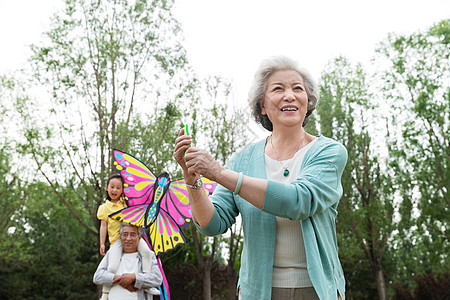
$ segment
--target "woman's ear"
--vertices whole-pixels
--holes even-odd
[[[261,114],[263,115],[267,115],[267,113],[265,109],[264,102],[264,98],[262,98],[259,102],[259,103],[261,110]]]

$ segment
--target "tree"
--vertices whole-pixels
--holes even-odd
[[[345,58],[339,57],[327,65],[321,77],[320,89],[321,93],[321,100],[318,110],[320,130],[323,135],[331,137],[343,143],[348,151],[348,161],[342,177],[344,191],[339,208],[340,213],[337,226],[338,238],[341,244],[340,251],[349,287],[354,287],[358,278],[352,277],[353,270],[347,268],[359,268],[355,261],[362,260],[369,263],[372,274],[375,281],[379,299],[387,299],[388,289],[383,264],[386,245],[392,234],[394,226],[393,215],[393,193],[390,175],[383,171],[383,166],[379,161],[379,157],[373,149],[378,146],[372,137],[375,133],[374,126],[374,105],[370,101],[370,95],[367,89],[366,76],[361,65],[352,66]],[[358,292],[350,288],[349,296]],[[366,292],[369,287],[363,286]],[[359,249],[352,246],[359,245]]]
[[[204,93],[201,98],[209,100],[202,102],[198,102],[197,105],[193,110],[191,132],[192,137],[197,146],[206,148],[212,155],[215,160],[224,166],[230,156],[245,144],[247,135],[246,128],[241,125],[246,124],[244,115],[242,111],[233,106],[233,102],[229,100],[231,84],[218,77],[212,77],[205,81],[205,85],[203,89]],[[237,274],[235,268],[235,262],[239,258],[238,254],[239,246],[242,242],[242,234],[239,225],[233,226],[230,230],[230,237],[204,237],[196,230],[195,226],[191,226],[191,230],[193,245],[195,252],[195,260],[202,278],[203,299],[212,299],[212,292],[211,272],[217,260],[220,260],[221,248],[226,244],[230,250],[228,255],[227,277],[229,289],[229,297],[235,297],[236,291]],[[207,101],[207,106],[201,105]]]
[[[204,116],[203,126],[206,131],[211,132],[211,137],[208,143],[208,149],[213,155],[214,159],[224,166],[230,156],[245,145],[247,140],[248,135],[246,126],[241,126],[247,123],[244,113],[232,105],[233,101],[221,101],[225,104],[213,103]],[[227,278],[229,290],[229,299],[235,299],[237,280],[237,273],[236,262],[240,261],[240,250],[243,241],[242,230],[242,225],[239,218],[237,223],[233,225],[227,233],[224,241],[220,246],[221,248],[225,246],[228,250],[227,267]],[[210,98],[217,99],[220,91],[222,80],[217,77],[211,79],[207,84],[207,90]],[[224,82],[222,94],[228,97],[230,93],[231,87],[230,83]],[[213,245],[218,242],[214,240]]]
[[[228,295],[228,299],[232,300],[236,299],[237,290],[238,275],[238,271],[240,268],[240,260],[242,252],[243,240],[243,230],[242,223],[238,224],[234,224],[230,229],[230,236],[226,244],[228,251],[228,256],[226,268],[227,272],[228,289],[229,291]]]
[[[10,160],[12,156],[8,152],[12,150],[2,141],[0,141],[0,205],[1,209],[0,216],[0,264],[2,264],[9,255],[12,248],[16,246],[17,239],[18,239],[23,228],[21,225],[21,219],[25,203],[26,193],[24,190],[23,184],[16,173],[11,172],[12,168]]]
[[[23,152],[31,156],[40,172],[72,214],[87,231],[96,236],[98,224],[95,211],[103,200],[105,181],[112,170],[112,152],[114,148],[128,149],[132,147],[137,149],[142,158],[157,172],[163,168],[162,163],[171,159],[170,149],[175,137],[176,120],[181,118],[180,107],[183,100],[189,98],[194,85],[182,46],[179,26],[171,13],[173,1],[89,1],[71,0],[66,2],[65,9],[52,19],[52,28],[46,34],[47,40],[33,47],[32,64],[34,83],[42,86],[50,98],[24,98],[16,107],[21,117],[18,126],[26,140],[22,145]],[[56,187],[64,182],[79,190],[75,200],[63,198]],[[91,218],[87,223],[79,216],[86,210]],[[82,201],[81,211],[74,209],[73,201]]]
[[[197,110],[188,108],[197,105],[203,95],[200,81],[195,76],[188,65],[185,52],[181,44],[181,33],[178,23],[173,17],[171,12],[173,1],[118,0],[112,1],[92,1],[70,0],[65,2],[65,10],[53,17],[51,29],[46,33],[46,40],[32,47],[33,53],[31,60],[33,80],[25,83],[35,89],[22,88],[30,93],[18,98],[14,98],[17,127],[22,138],[18,139],[20,152],[26,160],[31,159],[44,180],[82,228],[93,236],[97,236],[99,224],[96,215],[97,208],[103,200],[105,181],[112,169],[112,150],[116,148],[129,152],[143,160],[156,175],[163,170],[173,172],[175,178],[181,174],[172,158],[173,143],[183,120],[195,120]],[[36,90],[47,92],[47,96],[28,96]],[[74,194],[62,193],[67,187],[76,190]]]
[[[10,202],[20,201],[23,206],[19,222],[14,225],[15,231],[7,233],[6,240],[14,240],[14,246],[3,258],[0,264],[0,294],[7,299],[85,299],[95,297],[96,292],[92,282],[92,273],[97,264],[96,251],[96,238],[77,225],[77,222],[63,204],[59,201],[48,184],[41,182],[27,182],[22,198],[17,199],[11,198]],[[76,192],[68,188],[60,188],[61,193],[67,196]],[[83,219],[88,219],[88,215],[83,215]]]
[[[8,125],[11,120],[8,107],[2,102],[0,105],[0,205],[1,209],[0,214],[0,264],[2,264],[11,251],[20,235],[19,232],[21,230],[20,221],[23,210],[25,194],[23,187],[23,183],[20,179],[19,175],[20,171],[20,167],[14,166],[13,152],[14,147],[9,136],[13,135]],[[10,79],[5,76],[0,76],[0,98],[4,99],[14,92],[14,80]]]
[[[395,240],[395,247],[406,250],[398,253],[396,260],[401,271],[396,279],[403,286],[414,286],[412,275],[419,275],[448,272],[450,228],[448,222],[448,215],[450,200],[450,144],[449,140],[450,128],[450,27],[449,20],[443,20],[425,31],[406,35],[398,35],[392,34],[378,46],[376,60],[379,66],[379,74],[384,84],[381,90],[383,98],[391,104],[387,120],[389,128],[389,152],[393,159],[390,165],[395,175],[401,205],[399,209],[400,223],[404,225],[399,232],[399,238]]]

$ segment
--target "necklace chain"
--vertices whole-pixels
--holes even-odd
[[[289,171],[290,163],[286,168],[280,159],[280,157],[274,147],[272,141],[273,137],[271,134],[270,139],[271,146],[273,150],[277,157],[277,161],[280,163],[284,170],[283,174],[286,178],[289,174]],[[306,136],[306,131],[294,154],[294,156],[296,152],[297,153],[304,141]]]

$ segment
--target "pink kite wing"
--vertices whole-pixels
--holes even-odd
[[[218,184],[218,183],[209,179],[205,177],[201,177],[205,191],[208,195],[209,197],[213,193]],[[176,186],[178,192],[182,193],[186,198],[188,198],[188,194],[186,184],[184,180],[181,180],[177,181],[173,181],[170,186]]]
[[[189,203],[188,194],[186,185],[185,181],[181,180],[172,182],[169,188],[168,194],[169,194],[165,201],[161,205],[162,208],[166,210],[175,221],[181,228],[185,228],[187,226],[191,223],[192,215]],[[208,196],[212,194],[214,190],[217,185],[217,183],[206,178],[202,177],[203,185]]]
[[[212,195],[214,191],[218,184],[216,182],[204,177],[202,177],[202,179],[203,185],[205,189],[208,193],[208,196]]]
[[[176,181],[171,183],[165,200],[161,204],[161,208],[168,212],[174,220],[181,228],[185,228],[191,223],[192,215],[187,192],[186,186],[184,181]]]
[[[186,241],[184,235],[181,230],[177,224],[165,209],[161,209],[155,222],[150,226],[149,235],[153,250],[157,256],[161,253],[166,252],[174,248],[179,244],[184,244]]]
[[[131,206],[148,203],[153,199],[153,186],[156,180],[156,176],[150,171],[148,167],[139,160],[131,155],[118,150],[114,150],[114,167],[119,171],[125,182],[124,187],[124,193],[129,206]]]
[[[156,260],[159,268],[161,272],[163,279],[162,285],[158,288],[161,293],[160,297],[159,295],[160,300],[171,300],[170,295],[168,282],[163,269],[161,261],[159,256],[156,256]],[[144,232],[143,236],[147,244],[152,251],[153,251],[152,245],[148,238],[146,233]]]
[[[169,251],[174,248],[179,244],[184,244],[186,241],[181,229],[187,227],[192,221],[192,215],[185,181],[177,181],[171,182],[169,174],[163,173],[157,177],[153,174],[147,166],[138,159],[127,153],[118,150],[114,150],[114,166],[120,173],[124,180],[124,193],[129,206],[116,213],[110,215],[111,218],[139,226],[150,227],[149,232],[149,237],[153,248],[156,254]],[[210,196],[218,184],[206,178],[202,178],[205,193]]]
[[[110,218],[131,224],[139,227],[146,226],[150,223],[151,218],[149,219],[147,215],[147,210],[149,206],[148,204],[141,204],[143,205],[130,206],[109,215]]]

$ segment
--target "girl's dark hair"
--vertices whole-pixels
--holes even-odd
[[[111,180],[114,179],[120,179],[122,183],[122,188],[124,185],[124,180],[120,174],[114,174],[110,175],[110,176],[107,181],[106,186],[108,186]],[[109,195],[107,190],[106,193],[106,198],[107,200],[111,200],[110,196]],[[122,191],[122,196],[124,195]]]

